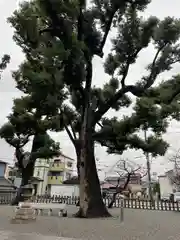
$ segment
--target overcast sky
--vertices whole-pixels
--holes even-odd
[[[15,84],[11,76],[11,71],[17,69],[18,65],[22,62],[23,58],[21,51],[12,40],[13,31],[7,23],[6,20],[18,6],[18,0],[0,0],[0,28],[1,32],[0,43],[0,56],[6,53],[11,55],[11,63],[3,74],[0,84],[0,126],[6,121],[6,117],[11,111],[13,98],[20,96],[22,94],[15,88]],[[169,142],[171,146],[166,157],[153,160],[152,171],[158,172],[158,174],[169,168],[166,158],[177,149],[180,148],[180,124],[174,121],[173,121],[170,126],[168,133],[163,137]],[[152,2],[149,6],[144,15],[147,16],[153,15],[162,19],[167,16],[171,16],[180,17],[179,8],[180,10],[180,0],[175,0],[171,1],[165,0],[152,0]],[[127,81],[130,83],[134,82],[139,79],[144,71],[144,67],[150,62],[153,56],[153,49],[149,48],[149,49],[141,53],[136,65],[131,68]],[[101,147],[96,147],[96,156],[99,160],[99,168],[105,168],[114,164],[121,157],[117,156],[107,155],[105,149]],[[102,85],[109,78],[104,73],[102,65],[103,64],[103,60],[99,58],[94,58],[94,65],[93,80],[94,84]],[[65,154],[75,158],[74,149],[66,134],[61,133],[59,134],[52,134],[56,140],[60,141],[62,150]],[[0,159],[8,162],[12,162],[14,150],[7,145],[3,140],[0,140]],[[122,155],[132,160],[137,157],[142,156],[142,159],[138,158],[136,160],[146,163],[141,152],[128,150]],[[178,73],[179,65],[176,65],[172,71],[163,75],[163,78],[169,78],[174,74]],[[105,53],[107,54],[110,49],[110,41],[108,41],[105,47]],[[128,113],[127,110],[123,110],[115,114],[118,116]],[[112,112],[108,113],[112,115]]]

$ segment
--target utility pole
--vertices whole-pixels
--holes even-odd
[[[154,201],[152,192],[151,179],[151,167],[149,154],[148,152],[144,152],[144,153],[146,157],[147,172],[148,178],[148,186],[149,194],[151,202],[152,204]],[[145,142],[147,142],[147,132],[148,131],[144,130],[144,134]]]

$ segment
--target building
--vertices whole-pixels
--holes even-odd
[[[58,157],[51,159],[37,159],[35,163],[34,172],[33,176],[31,179],[31,183],[33,184],[34,188],[34,194],[37,195],[51,194],[52,195],[60,195],[61,192],[59,186],[61,186],[63,182],[67,180],[72,178],[75,166],[75,160],[63,154],[62,154],[57,158]],[[10,165],[9,167],[6,176],[16,187],[20,187],[21,181],[21,175],[16,166],[11,167]],[[4,171],[4,167],[0,169],[0,173]]]
[[[158,180],[152,177],[151,180],[151,185],[149,184],[148,179],[144,179],[142,182],[142,192],[144,196],[145,197],[149,198],[149,186],[151,186],[152,193],[154,198],[157,197],[157,191],[154,190],[154,186],[155,188],[156,184],[159,184]]]
[[[165,174],[158,176],[159,183],[160,187],[160,192],[161,196],[165,196],[174,192],[179,191],[180,191],[180,174],[176,172],[173,168],[172,170],[170,170],[166,172],[165,173]]]
[[[35,164],[34,171],[34,179],[35,177],[37,181],[35,185],[35,194],[39,195],[43,195],[45,194],[47,190],[48,180],[48,174],[50,166],[50,160],[46,159],[37,159]]]
[[[0,177],[6,177],[6,176],[8,173],[8,163],[1,160],[0,161]]]
[[[141,174],[139,173],[135,173],[130,176],[130,179],[126,190],[130,193],[135,194],[138,192],[142,192],[141,178]],[[118,176],[112,176],[106,177],[104,182],[101,186],[102,190],[105,189],[107,190],[107,186],[109,186],[110,189],[113,189],[112,185],[113,187],[114,185],[114,189],[117,185],[122,186],[126,183],[127,175],[125,175],[120,177]]]
[[[116,186],[119,180],[119,185],[121,185],[125,183],[127,178],[127,175],[123,175],[125,176],[110,176],[105,178],[105,182],[109,182],[108,183],[113,185]],[[141,174],[139,173],[135,173],[137,174],[132,174],[130,177],[129,184],[136,184],[141,185]]]
[[[73,176],[73,177],[64,181],[62,185],[60,185],[58,191],[59,189],[59,194],[57,195],[66,196],[79,197],[79,180],[77,176]]]
[[[15,187],[12,182],[8,180],[7,175],[8,177],[8,163],[0,160],[0,195],[7,196],[5,195],[10,196],[12,194],[14,195],[16,191],[15,192]]]
[[[7,173],[8,171],[7,177],[10,182],[17,188],[19,188],[21,185],[22,180],[20,171],[18,169],[16,166],[8,166],[8,170]],[[34,189],[34,193],[38,194],[37,193],[37,190],[39,185],[43,180],[37,177],[32,176],[34,177],[31,178],[31,182],[32,184]]]
[[[72,178],[75,166],[75,160],[63,154],[61,154],[58,158],[54,158],[50,163],[48,174],[47,188],[47,192],[51,194],[52,195],[60,195],[60,190],[59,186],[61,186],[63,182],[67,180]]]
[[[11,181],[11,182],[15,182],[14,181],[16,177],[20,177],[20,174],[17,167],[13,166],[8,166],[6,171],[5,178]]]

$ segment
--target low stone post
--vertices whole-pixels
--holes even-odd
[[[23,187],[23,192],[22,196],[24,200],[25,201],[21,204],[22,205],[17,207],[17,210],[14,217],[12,218],[11,223],[28,223],[28,222],[36,220],[35,212],[30,203],[30,201],[32,197],[32,190],[33,188],[31,184],[29,184]]]
[[[124,199],[122,196],[120,199],[120,221],[121,223],[124,222]]]

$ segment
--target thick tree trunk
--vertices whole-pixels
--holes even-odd
[[[33,163],[29,163],[26,167],[27,168],[22,169],[22,175],[21,184],[19,188],[15,198],[12,201],[11,205],[18,205],[20,201],[21,202],[24,201],[23,194],[23,187],[28,184],[30,180],[33,175],[34,168],[34,164]]]
[[[99,179],[97,173],[96,165],[95,161],[94,152],[94,141],[92,137],[92,132],[93,134],[95,126],[92,125],[92,117],[96,108],[96,101],[93,102],[91,98],[92,70],[92,57],[89,52],[85,52],[86,66],[86,82],[84,92],[84,100],[83,113],[82,118],[83,122],[81,126],[80,143],[81,154],[80,157],[80,172],[79,170],[80,178],[80,205],[79,212],[75,215],[78,217],[90,218],[101,217],[109,217],[110,215],[103,201],[101,194]]]
[[[77,146],[76,149],[77,164],[77,168],[78,180],[80,183],[80,170],[81,156],[81,150],[80,146]],[[80,201],[78,201],[76,205],[76,206],[80,206]]]
[[[81,144],[80,167],[80,207],[78,212],[76,215],[77,217],[92,218],[103,217],[107,217],[111,216],[107,210],[107,209],[103,201],[101,193],[100,184],[97,172],[95,159],[94,154],[94,142],[92,136],[93,129],[91,125],[91,122],[90,117],[88,114],[88,109],[86,109],[83,126],[82,127]]]
[[[34,166],[36,159],[36,157],[33,157],[33,153],[36,153],[41,146],[42,148],[42,144],[39,139],[39,135],[41,138],[42,132],[40,135],[40,133],[34,135],[33,142],[32,146],[31,153],[28,163],[26,167],[24,166],[23,161],[24,157],[25,157],[20,147],[19,146],[16,150],[16,157],[18,161],[18,166],[20,170],[21,168],[22,178],[21,185],[19,189],[15,199],[12,201],[12,205],[18,205],[19,202],[24,200],[23,199],[22,193],[23,195],[23,187],[28,184],[31,179],[33,175],[34,170]]]
[[[77,164],[77,172],[78,178],[80,181],[80,170],[81,156],[81,147],[80,146],[76,146],[76,150]]]
[[[95,160],[94,155],[94,148],[91,146],[87,146],[86,148],[82,150],[81,158],[80,175],[80,207],[79,212],[75,215],[78,217],[92,218],[101,217],[109,217],[110,215],[104,203],[101,195],[100,184],[99,179],[97,173]]]

